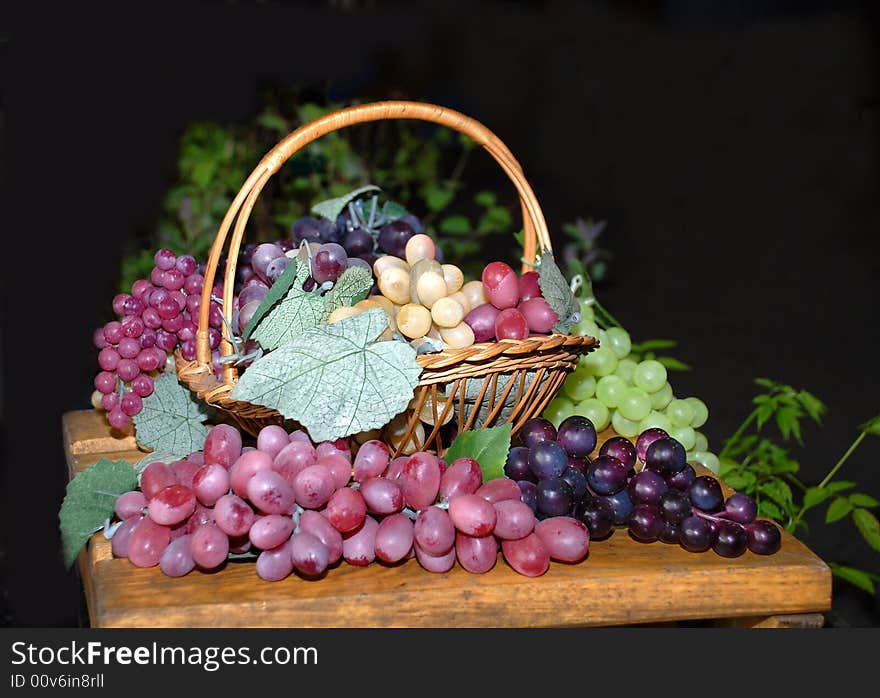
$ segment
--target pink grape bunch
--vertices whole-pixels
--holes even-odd
[[[112,306],[117,318],[94,331],[93,342],[98,351],[98,363],[101,370],[94,379],[95,395],[93,401],[107,412],[110,426],[122,429],[142,410],[142,401],[153,392],[153,379],[164,369],[169,356],[179,347],[183,359],[196,359],[196,334],[204,280],[203,271],[191,255],[176,256],[170,249],[160,249],[155,254],[149,279],[139,279],[132,284],[131,293],[120,293],[113,299]],[[223,321],[220,303],[212,300],[210,310],[210,343],[215,370],[220,374],[219,348]],[[222,297],[222,283],[214,286],[213,296]]]
[[[449,464],[427,451],[392,459],[387,444],[374,440],[364,442],[354,455],[344,440],[314,444],[303,430],[289,433],[277,425],[261,429],[255,447],[242,446],[241,433],[224,423],[210,429],[203,450],[175,463],[152,462],[142,472],[139,489],[119,496],[114,510],[121,523],[112,536],[113,556],[126,558],[139,567],[159,566],[166,575],[179,578],[197,568],[208,571],[221,567],[231,554],[255,554],[257,575],[268,582],[284,579],[296,570],[303,578],[316,578],[341,560],[358,567],[377,562],[391,564],[414,557],[426,571],[441,573],[450,570],[457,560],[468,573],[486,573],[496,564],[499,548],[511,568],[524,575],[537,576],[547,571],[551,558],[571,563],[584,559],[590,546],[587,525],[569,516],[537,520],[533,509],[523,501],[519,485],[505,477],[484,482],[478,462],[462,457]]]
[[[539,276],[535,271],[526,272],[519,278],[515,271],[504,262],[496,261],[487,265],[482,272],[482,282],[488,302],[475,307],[464,317],[464,322],[471,327],[476,342],[488,342],[503,339],[522,340],[533,334],[549,334],[559,318],[544,298],[538,282]]]

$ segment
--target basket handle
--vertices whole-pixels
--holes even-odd
[[[407,101],[382,101],[342,109],[321,117],[301,126],[283,139],[266,154],[244,183],[225,214],[217,233],[207,262],[197,332],[197,362],[207,366],[212,365],[209,332],[209,316],[211,296],[222,251],[233,220],[235,225],[229,248],[224,280],[223,314],[231,318],[236,265],[244,230],[256,200],[266,183],[292,155],[325,134],[356,124],[389,119],[413,119],[436,123],[466,135],[489,152],[514,184],[519,195],[523,214],[524,246],[524,261],[534,263],[538,243],[541,250],[552,250],[550,238],[543,214],[533,191],[525,178],[521,167],[501,140],[481,123],[459,112],[431,104]],[[223,326],[220,348],[222,357],[233,353],[227,327]],[[231,383],[238,373],[231,363],[225,363],[223,370],[224,382]]]

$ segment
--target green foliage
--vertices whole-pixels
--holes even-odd
[[[499,426],[486,428],[473,431],[464,431],[457,436],[445,454],[446,461],[451,464],[458,458],[467,457],[476,460],[480,465],[483,476],[483,481],[487,481],[504,476],[504,467],[510,447],[512,426],[508,423]]]

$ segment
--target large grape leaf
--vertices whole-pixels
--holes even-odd
[[[138,482],[135,468],[125,460],[113,461],[106,458],[102,458],[94,464],[78,474],[68,483],[59,516],[64,562],[67,567],[73,564],[79,552],[92,535],[103,527],[105,521],[113,515],[116,500],[120,494],[136,489]]]
[[[281,299],[294,283],[298,274],[298,267],[308,265],[299,265],[296,259],[291,259],[290,263],[278,279],[272,285],[266,295],[260,303],[242,335],[242,340],[247,341],[252,333],[275,304],[281,300]]]
[[[546,252],[541,255],[535,268],[539,276],[538,282],[545,300],[558,317],[558,321],[553,326],[554,332],[568,334],[572,324],[580,321],[580,311],[578,303],[567,281],[554,260],[552,253]]]
[[[365,193],[382,191],[379,187],[374,185],[368,185],[349,192],[343,196],[323,201],[313,206],[310,212],[329,220],[335,222],[338,217],[349,203]]]
[[[153,393],[144,399],[142,411],[133,418],[136,429],[136,438],[139,444],[154,451],[170,453],[182,458],[202,448],[208,431],[204,423],[214,412],[213,408],[198,400],[191,391],[179,383],[176,374],[164,373],[155,380]]]
[[[476,460],[480,465],[484,482],[492,479],[504,477],[504,468],[510,448],[512,425],[508,423],[499,426],[471,431],[465,431],[459,434],[448,449],[444,457],[447,463],[451,463],[458,458],[467,457]]]
[[[309,275],[309,268],[307,264],[298,264],[293,282],[282,300],[274,304],[263,317],[252,332],[251,337],[258,342],[264,350],[271,351],[292,340],[303,332],[324,322],[329,314],[326,309],[324,299],[317,293],[304,291],[302,287]]]
[[[324,296],[325,309],[329,313],[340,306],[351,306],[366,297],[373,285],[373,277],[370,270],[362,266],[354,266],[347,269],[342,273],[333,286]]]
[[[314,441],[332,440],[383,426],[405,409],[412,398],[421,372],[414,349],[406,342],[375,340],[388,326],[388,318],[383,309],[370,309],[364,313],[329,325],[325,324],[308,329],[252,364],[244,373],[231,393],[232,398],[273,408],[304,426]]]

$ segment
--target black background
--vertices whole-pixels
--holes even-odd
[[[579,215],[609,219],[603,243],[613,251],[612,282],[601,297],[637,338],[664,336],[681,340],[678,356],[696,368],[673,377],[676,394],[702,396],[712,411],[706,430],[714,451],[747,413],[755,376],[767,376],[811,390],[830,406],[823,428],[807,428],[802,459],[804,480],[816,483],[855,437],[857,425],[880,411],[877,356],[878,224],[878,18],[870,2],[679,2],[374,2],[355,10],[318,3],[33,4],[8,16],[3,28],[4,197],[15,218],[3,217],[3,524],[4,624],[61,627],[84,622],[79,584],[58,562],[57,512],[65,484],[59,425],[62,411],[87,407],[96,364],[90,338],[93,329],[107,318],[125,242],[155,224],[163,191],[173,178],[177,138],[193,119],[243,122],[253,116],[261,86],[272,83],[328,90],[337,98],[406,97],[443,103],[476,117],[497,132],[523,164],[553,230]],[[824,558],[880,571],[880,561],[846,521],[827,527],[814,518],[809,543]],[[844,585],[837,585],[832,625],[880,625],[878,600]],[[878,439],[869,439],[846,466],[846,475],[879,497]],[[499,188],[507,186],[489,162],[474,162],[473,176]]]

